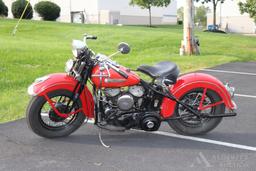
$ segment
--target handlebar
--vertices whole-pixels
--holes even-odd
[[[96,58],[97,61],[102,63],[105,65],[103,65],[108,71],[108,67],[112,68],[114,70],[123,77],[127,79],[129,76],[123,71],[119,69],[119,66],[112,61],[111,60],[110,58],[104,55],[100,54],[98,54],[98,56]]]
[[[86,37],[87,41],[89,39],[93,40],[97,40],[97,36],[89,35],[87,36]]]
[[[97,40],[97,36],[84,34],[83,42],[87,45],[87,40]]]

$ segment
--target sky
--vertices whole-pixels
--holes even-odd
[[[184,4],[184,0],[177,0],[177,4],[178,8],[182,7]]]
[[[184,6],[185,0],[177,0],[177,5],[179,9],[181,7]],[[203,4],[200,2],[198,3],[194,2],[194,3],[195,6],[199,6]]]

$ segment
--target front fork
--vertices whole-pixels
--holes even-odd
[[[75,105],[78,101],[80,97],[81,93],[82,93],[89,78],[90,72],[91,70],[89,69],[87,70],[85,70],[83,79],[78,80],[74,89],[72,93],[72,96],[67,103],[66,108],[64,111],[64,113],[61,112],[55,107],[57,102],[52,101],[48,96],[49,95],[45,94],[43,95],[46,100],[56,114],[57,115],[60,117],[64,118],[68,118],[70,115],[74,115],[80,112],[84,112],[85,111],[81,108],[78,109],[73,112],[71,112],[75,106]],[[70,108],[69,107],[69,106],[72,101],[74,101],[73,102]]]
[[[69,111],[68,112],[66,108],[66,111],[69,113],[64,112],[66,113],[62,113],[55,107],[57,102],[52,101],[46,94],[44,95],[43,95],[45,99],[46,99],[48,103],[56,114],[60,117],[64,118],[68,118],[69,116],[74,115],[80,112],[83,112],[83,109],[81,108],[73,112]],[[68,107],[70,103],[69,101],[69,104],[66,106]],[[74,107],[71,107],[71,111],[73,108]]]

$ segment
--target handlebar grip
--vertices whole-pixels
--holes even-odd
[[[97,36],[87,36],[86,39],[97,40]]]
[[[93,41],[94,40],[97,40],[97,36],[92,36]]]
[[[129,76],[124,72],[120,70],[117,72],[122,76],[127,79]]]

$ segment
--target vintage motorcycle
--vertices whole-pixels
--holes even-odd
[[[186,135],[193,135],[204,134],[215,128],[221,121],[223,117],[227,117],[236,116],[236,105],[232,99],[234,95],[234,88],[224,84],[213,76],[201,73],[191,73],[179,76],[179,69],[176,64],[167,61],[158,63],[154,66],[142,65],[135,71],[124,67],[111,60],[112,57],[120,53],[127,54],[131,51],[128,43],[120,43],[118,47],[118,52],[108,56],[101,54],[95,54],[87,45],[87,39],[96,40],[97,36],[85,35],[83,41],[75,40],[72,42],[74,59],[68,60],[66,64],[66,73],[60,73],[52,74],[36,79],[34,83],[27,89],[32,98],[27,108],[27,122],[32,131],[42,137],[51,138],[67,136],[74,132],[84,123],[89,120],[93,120],[94,124],[100,129],[105,129],[113,131],[123,131],[129,129],[137,129],[147,131],[157,131],[164,120],[178,133]],[[147,82],[140,78],[136,72],[140,72],[151,77],[153,81]],[[87,82],[92,85],[87,87]]]

